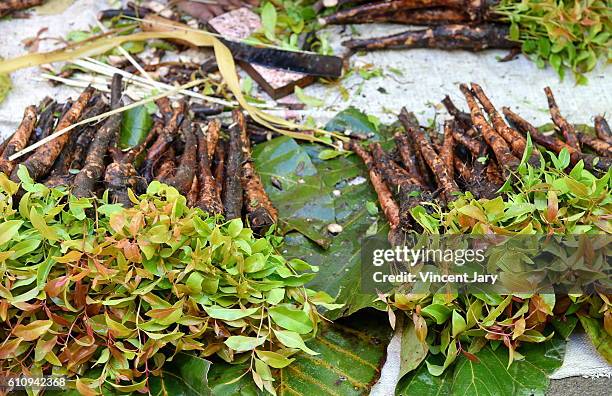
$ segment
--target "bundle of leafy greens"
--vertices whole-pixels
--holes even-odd
[[[303,343],[316,335],[321,317],[316,307],[338,308],[326,293],[315,293],[303,286],[315,276],[317,268],[297,259],[287,260],[275,252],[280,240],[271,233],[260,239],[238,219],[227,222],[186,206],[186,200],[173,188],[153,181],[141,197],[130,196],[135,206],[128,209],[103,199],[76,198],[63,188],[52,189],[34,183],[22,166],[20,170],[21,185],[11,182],[4,174],[0,174],[0,332],[0,371],[7,375],[66,375],[80,393],[89,395],[107,392],[168,392],[167,386],[172,377],[163,368],[168,361],[194,361],[196,366],[210,356],[231,363],[247,363],[245,370],[235,376],[250,376],[259,388],[274,393],[272,371],[292,364],[295,353],[317,354]]]
[[[566,70],[572,70],[578,84],[586,84],[587,78],[582,74],[593,69],[601,58],[608,62],[611,58],[610,42],[612,27],[612,20],[610,16],[610,5],[604,1],[588,1],[530,0],[503,0],[495,8],[495,13],[503,16],[506,21],[510,22],[510,38],[521,43],[523,52],[540,67],[544,67],[546,63],[550,64],[563,80]]]
[[[442,290],[436,294],[425,294],[404,290],[376,296],[362,291],[361,260],[362,239],[366,236],[385,238],[389,230],[382,212],[376,203],[377,196],[370,183],[366,182],[368,171],[357,156],[332,155],[321,145],[300,144],[286,137],[279,137],[258,145],[254,151],[255,163],[273,202],[278,207],[283,224],[288,231],[283,249],[289,257],[308,257],[309,262],[320,265],[320,272],[310,285],[336,296],[343,307],[326,315],[331,318],[353,317],[355,312],[374,308],[386,312],[392,325],[402,328],[400,371],[401,378],[396,388],[396,394],[452,395],[468,393],[515,394],[545,393],[549,383],[548,376],[562,365],[566,339],[581,326],[607,361],[612,361],[612,308],[610,295],[603,291],[586,294],[459,294]],[[595,174],[585,169],[581,160],[572,166],[566,149],[559,154],[549,153],[527,139],[527,151],[511,180],[497,196],[490,199],[477,199],[469,192],[460,193],[446,209],[432,202],[423,203],[411,213],[427,234],[449,233],[520,235],[524,233],[538,235],[610,234],[612,172]],[[374,124],[363,112],[350,108],[338,114],[326,128],[369,134],[389,151],[393,146],[392,137],[398,130],[396,125],[389,126]],[[337,236],[326,234],[323,223],[334,220],[344,228]],[[511,256],[500,257],[499,263],[519,263],[527,258],[510,252]],[[527,161],[535,150],[542,151],[542,160],[536,167]],[[308,222],[298,209],[309,204]],[[333,381],[322,380],[323,385],[333,386]],[[339,392],[342,396],[359,393]]]

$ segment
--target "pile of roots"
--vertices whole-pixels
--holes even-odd
[[[100,196],[107,190],[110,201],[128,206],[132,204],[128,191],[132,190],[135,194],[143,193],[150,182],[154,180],[173,186],[186,197],[190,206],[196,206],[209,213],[223,215],[227,220],[244,217],[250,226],[258,232],[265,232],[277,219],[277,213],[266,193],[252,163],[250,138],[259,139],[264,131],[248,124],[241,110],[233,110],[231,126],[224,127],[218,119],[210,120],[200,114],[196,117],[184,101],[171,102],[168,98],[157,99],[158,115],[154,116],[153,126],[142,143],[127,150],[120,150],[119,145],[122,117],[121,112],[111,115],[100,123],[79,126],[46,142],[31,153],[11,160],[12,156],[29,146],[80,121],[94,117],[122,106],[122,81],[118,74],[112,80],[110,98],[90,87],[84,90],[75,102],[58,103],[48,97],[37,106],[27,107],[22,122],[13,135],[0,145],[0,171],[10,176],[13,181],[19,182],[18,170],[20,165],[26,168],[31,178],[50,187],[67,186],[76,197]]]
[[[476,51],[492,48],[508,49],[520,47],[520,43],[509,40],[509,25],[500,21],[500,17],[495,12],[495,6],[500,2],[495,0],[403,0],[375,1],[363,0],[357,1],[340,1],[340,5],[351,2],[352,6],[320,19],[323,24],[347,24],[378,23],[382,22],[430,26],[429,28],[409,31],[384,37],[350,40],[342,44],[353,50],[374,50],[388,48],[423,48],[460,49]]]
[[[545,149],[558,154],[565,148],[569,154],[571,165],[582,160],[585,168],[595,173],[607,172],[612,165],[612,135],[609,125],[602,116],[595,117],[595,135],[581,133],[561,115],[550,88],[545,88],[550,112],[557,134],[545,134],[507,107],[502,108],[504,119],[478,84],[472,83],[470,87],[462,83],[460,87],[469,108],[469,113],[459,110],[452,102],[448,96],[442,101],[452,118],[444,122],[444,135],[426,132],[417,122],[415,115],[402,108],[399,119],[405,131],[394,134],[395,150],[386,153],[379,143],[371,143],[367,149],[354,140],[349,146],[365,163],[382,208],[391,228],[390,238],[402,234],[395,231],[406,231],[419,228],[410,215],[410,210],[422,202],[438,201],[443,206],[454,199],[458,193],[469,191],[477,198],[493,198],[512,175],[520,164],[527,145],[527,134],[531,135],[532,141]],[[533,166],[539,166],[542,158],[537,150],[533,150],[526,161]]]

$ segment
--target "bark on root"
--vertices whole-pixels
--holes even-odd
[[[186,196],[187,201],[187,205],[190,207],[195,207],[197,204],[198,199],[199,195],[199,186],[198,177],[194,175],[190,189]]]
[[[83,156],[83,152],[88,148],[97,129],[95,125],[78,127],[70,133],[70,138],[63,148],[60,154],[54,163],[51,169],[49,178],[45,183],[52,185],[59,185],[53,179],[63,180],[63,177],[73,168],[73,164],[79,156]],[[79,120],[87,119],[98,115],[102,113],[106,110],[106,105],[98,94],[90,102],[87,109],[84,110]],[[70,178],[74,179],[74,175]],[[74,169],[79,169],[78,166]]]
[[[404,230],[409,230],[413,228],[413,224],[410,210],[422,202],[431,198],[429,192],[425,192],[420,186],[418,181],[413,178],[409,173],[394,162],[383,150],[379,143],[372,143],[370,146],[375,168],[386,184],[394,194],[400,207],[399,218],[399,226]]]
[[[425,9],[412,9],[372,13],[359,14],[349,18],[346,18],[340,15],[334,14],[321,19],[326,24],[353,24],[376,23],[392,23],[414,25],[423,25],[428,26],[444,24],[463,23],[470,21],[469,15],[461,10],[444,7],[434,7]]]
[[[608,123],[603,116],[595,116],[595,128],[597,136],[602,140],[606,141],[608,144],[612,144],[612,132]]]
[[[575,129],[573,125],[571,124],[562,116],[554,98],[552,91],[549,87],[545,87],[544,90],[547,97],[548,105],[553,122],[563,135],[567,144],[572,147],[578,151],[580,151],[580,146],[577,138]]]
[[[217,145],[220,135],[221,124],[219,120],[216,119],[211,121],[208,125],[206,133],[206,140],[208,157],[209,161],[212,161]]]
[[[554,136],[547,136],[539,132],[537,128],[505,106],[503,112],[508,121],[516,127],[520,131],[525,134],[529,133],[534,142],[558,154],[564,147],[568,150],[572,164],[576,164],[578,161],[583,160],[586,169],[602,172],[607,172],[612,165],[612,160],[606,158],[602,158],[590,154],[582,153],[570,146],[565,142]]]
[[[480,21],[491,16],[489,10],[492,3],[486,0],[394,0],[378,2],[368,3],[351,8],[342,10],[321,19],[324,24],[332,24],[363,23],[369,17],[376,17],[381,18],[380,22],[398,22],[396,15],[400,14],[399,23],[404,15],[409,16],[411,12],[416,13],[426,11],[432,8],[444,9],[452,11],[461,16],[461,21]],[[382,17],[387,15],[388,19]]]
[[[590,148],[598,154],[608,158],[612,157],[612,145],[603,140],[595,138],[595,137],[581,133],[577,133],[577,137],[579,141],[582,146],[586,146]]]
[[[78,197],[87,197],[95,195],[96,186],[101,180],[105,172],[105,157],[110,145],[112,141],[117,139],[122,118],[122,114],[116,114],[109,117],[98,131],[88,151],[83,168],[76,176],[74,182],[73,194]],[[122,77],[117,74],[113,78],[111,85],[111,109],[118,109],[121,105],[121,89]]]
[[[149,149],[142,167],[142,173],[148,183],[154,179],[153,170],[157,161],[161,158],[164,153],[175,139],[180,126],[183,121],[185,114],[185,104],[183,101],[179,101],[175,107],[171,109],[165,109],[169,106],[164,105],[164,109],[162,112],[166,118],[167,112],[171,111],[166,123],[162,131],[158,136],[157,139]]]
[[[215,152],[214,159],[214,178],[217,184],[217,191],[220,199],[221,199],[223,190],[223,181],[225,178],[225,169],[226,147],[226,141],[220,141],[217,145]]]
[[[27,169],[31,177],[35,180],[39,180],[46,175],[66,144],[70,138],[70,131],[52,140],[46,144],[40,147],[28,158],[22,163]],[[75,123],[81,115],[95,91],[92,87],[88,87],[83,92],[78,99],[61,119],[56,127],[57,132]],[[18,181],[18,177],[15,168],[10,176],[13,181]]]
[[[406,133],[407,140],[409,144],[408,146],[415,155],[415,162],[417,169],[417,179],[423,180],[423,187],[430,190],[433,183],[433,177],[420,150],[419,149],[414,137],[414,133],[418,130],[420,130],[420,126],[419,126],[415,116],[404,108],[403,107],[398,117]]]
[[[522,156],[526,146],[526,140],[520,133],[507,125],[499,113],[484,92],[481,86],[473,82],[471,86],[474,94],[488,115],[495,130],[510,146],[514,154],[518,157]]]
[[[208,140],[201,131],[197,126],[198,152],[198,175],[197,173],[199,191],[196,202],[196,206],[200,208],[205,212],[212,214],[223,214],[223,205],[221,201],[219,192],[217,188],[217,182],[213,176],[210,165],[209,155],[207,150],[208,146]]]
[[[358,155],[367,167],[369,174],[370,180],[377,194],[379,202],[392,231],[397,229],[400,224],[400,210],[398,205],[393,198],[393,195],[391,191],[384,181],[382,177],[378,172],[376,168],[372,157],[369,152],[362,148],[359,144],[352,140],[350,144],[350,149]]]
[[[188,119],[182,123],[181,130],[185,143],[184,150],[174,176],[164,180],[159,180],[176,188],[181,194],[186,195],[190,190],[197,165],[197,141],[192,124]]]
[[[446,166],[427,140],[423,132],[419,130],[414,130],[415,143],[418,145],[423,157],[432,171],[436,180],[438,187],[442,188],[442,196],[446,203],[451,202],[454,198],[454,194],[458,192],[459,190],[454,180],[449,175]]]
[[[241,112],[237,119],[240,132],[241,146],[243,161],[241,180],[244,193],[245,207],[248,223],[257,233],[264,234],[278,219],[278,214],[266,192],[259,176],[255,171],[251,155],[251,147],[245,119]]]
[[[452,121],[446,121],[444,125],[444,138],[442,147],[440,153],[440,157],[444,164],[445,164],[450,178],[454,179],[455,175],[454,170],[454,145],[453,130],[454,126]]]
[[[512,153],[510,148],[506,142],[487,122],[478,106],[472,93],[466,85],[462,84],[460,88],[465,97],[471,112],[472,119],[474,126],[477,130],[484,138],[489,147],[492,149],[499,164],[503,164],[503,166],[513,170],[518,166],[519,161]]]
[[[458,129],[454,128],[452,132],[454,141],[466,147],[471,154],[476,157],[481,155],[486,152],[486,145],[481,141],[467,136]]]
[[[516,48],[518,43],[508,40],[509,30],[508,25],[494,24],[485,24],[477,26],[455,24],[451,25],[442,25],[420,30],[409,31],[385,37],[367,39],[349,40],[342,44],[354,51],[366,50],[367,51],[389,49],[432,48],[450,50],[459,50],[480,51],[493,48],[502,49]]]
[[[0,18],[1,18],[14,12],[41,5],[44,0],[4,0],[0,5]]]
[[[129,199],[128,188],[136,192],[147,187],[143,179],[139,177],[138,173],[131,163],[116,162],[112,162],[106,169],[104,181],[109,192],[111,202],[122,204],[125,207],[131,207],[133,202]]]
[[[449,114],[454,118],[460,128],[466,130],[470,129],[473,126],[470,114],[465,112],[458,109],[452,101],[448,94],[442,101],[442,103],[446,109]]]
[[[20,125],[11,138],[7,140],[6,147],[2,150],[0,150],[0,172],[4,172],[6,175],[10,175],[15,165],[16,161],[10,161],[9,157],[25,148],[35,127],[37,119],[36,106],[29,106],[25,109],[23,118]]]
[[[234,125],[230,128],[227,161],[225,167],[225,172],[226,176],[224,180],[223,193],[223,203],[225,216],[228,220],[236,218],[241,218],[241,214],[243,205],[243,191],[241,182],[242,174],[242,167],[243,157],[241,147],[241,130],[240,121],[244,122],[244,118],[240,110],[233,110]]]

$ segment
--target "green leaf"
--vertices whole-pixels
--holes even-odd
[[[510,26],[509,35],[510,40],[518,41],[520,36],[520,32],[518,24],[514,23],[513,22]]]
[[[341,323],[326,323],[320,327],[317,337],[308,341],[309,350],[316,356],[301,352],[291,357],[296,360],[289,365],[280,369],[280,373],[276,375],[274,384],[278,395],[301,395],[305,396],[318,395],[355,396],[368,394],[378,379],[385,356],[387,346],[392,334],[391,330],[385,322],[385,316],[375,311],[362,311],[356,315],[342,320]],[[247,364],[214,363],[209,374],[209,383],[215,395],[264,395],[258,391],[249,374],[232,383],[249,369]],[[292,344],[285,336],[289,331],[275,331],[280,340]],[[257,350],[256,355],[271,366],[270,362],[262,358],[261,351]],[[290,338],[294,340],[302,340],[298,334],[294,333]],[[297,341],[291,348],[300,348]]]
[[[43,237],[51,241],[57,241],[59,238],[59,236],[54,228],[50,227],[46,222],[43,216],[33,207],[32,207],[30,211],[30,220],[32,224],[39,232]]]
[[[258,145],[253,149],[253,157],[256,169],[272,202],[279,212],[280,225],[285,233],[295,229],[323,247],[327,247],[331,241],[331,237],[327,231],[327,225],[336,221],[333,198],[331,193],[332,189],[325,185],[319,172],[304,147],[297,144],[296,140],[286,137],[280,137]]]
[[[318,159],[325,160],[332,159],[345,154],[345,152],[339,150],[325,149],[326,150],[322,150],[318,155]]]
[[[0,224],[0,245],[4,244],[4,243],[8,242],[16,236],[20,228],[24,222],[20,220],[9,220],[4,222]]]
[[[421,312],[423,315],[428,316],[435,320],[438,325],[442,324],[446,322],[453,312],[447,307],[443,305],[439,304],[431,304],[422,309]]]
[[[304,342],[302,338],[298,333],[290,331],[280,330],[273,330],[274,333],[278,340],[285,346],[289,348],[294,348],[299,349],[311,355],[317,355],[318,353],[307,347]]]
[[[429,349],[427,342],[422,342],[418,339],[415,326],[413,321],[406,318],[403,319],[406,323],[402,332],[400,352],[400,372],[399,377],[401,378],[418,367],[426,357]]]
[[[461,333],[466,330],[467,326],[465,319],[455,310],[453,310],[452,315],[452,336],[455,337]]]
[[[494,350],[488,345],[475,355],[479,361],[472,361],[464,356],[459,356],[455,364],[445,371],[443,375],[435,377],[428,373],[426,365],[422,363],[419,369],[402,378],[396,388],[396,395],[450,396],[461,395],[505,395],[509,396],[530,395],[534,394],[543,395],[549,386],[550,381],[548,376],[561,366],[565,349],[565,343],[561,340],[554,338],[543,343],[537,344],[526,344],[519,350],[525,359],[514,361],[507,369],[508,355],[508,349],[500,347]]]
[[[257,356],[263,361],[270,366],[276,368],[283,368],[287,366],[292,363],[295,359],[286,357],[281,354],[276,352],[268,351],[256,350]]]
[[[223,308],[214,306],[206,307],[205,305],[204,309],[208,315],[212,317],[212,318],[229,321],[233,321],[244,318],[248,316],[252,315],[260,309],[257,307],[246,309],[235,309]]]
[[[236,336],[230,336],[225,340],[224,344],[231,348],[237,352],[244,352],[252,350],[261,345],[266,341],[266,337],[258,337]]]
[[[152,395],[193,396],[203,396],[212,394],[208,381],[209,370],[211,366],[211,362],[205,359],[184,352],[180,352],[175,355],[173,360],[164,364],[160,376],[150,376],[149,381]]]
[[[602,321],[600,320],[583,315],[578,315],[579,319],[582,326],[596,349],[606,360],[610,364],[612,364],[612,336],[610,336],[603,326]]]
[[[311,320],[306,312],[288,305],[281,305],[268,309],[269,314],[274,322],[280,326],[288,330],[303,334],[309,333],[313,328]]]
[[[276,36],[275,32],[277,21],[277,13],[275,8],[272,3],[268,2],[262,7],[261,14],[261,20],[265,35],[268,40],[275,41]]]
[[[119,143],[120,149],[125,149],[133,147],[143,142],[150,131],[153,124],[153,120],[151,115],[145,106],[139,106],[128,110],[123,113]]]

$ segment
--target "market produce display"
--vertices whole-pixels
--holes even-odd
[[[415,116],[404,109],[398,118],[405,130],[394,135],[397,153],[385,153],[378,142],[370,144],[370,153],[353,141],[351,147],[367,166],[371,181],[378,195],[379,203],[390,225],[392,234],[400,227],[405,231],[414,230],[414,219],[407,215],[423,201],[438,201],[445,208],[454,202],[460,192],[470,192],[474,198],[494,199],[504,192],[503,188],[508,182],[515,183],[522,157],[532,169],[541,168],[546,160],[537,151],[527,150],[527,137],[567,161],[560,170],[580,162],[580,166],[596,175],[608,174],[612,167],[607,122],[601,115],[596,118],[598,135],[577,133],[574,126],[561,115],[550,88],[545,89],[552,120],[557,131],[562,134],[565,140],[550,135],[546,135],[508,108],[503,108],[508,124],[477,83],[472,83],[470,87],[464,84],[460,86],[469,108],[469,114],[461,111],[446,97],[443,102],[453,119],[445,122],[443,139],[435,133],[428,139],[416,120]],[[601,231],[610,232],[609,226],[602,216]],[[547,232],[539,223],[534,231]],[[390,239],[395,239],[396,235],[390,235]],[[603,189],[604,196],[609,192]]]
[[[422,27],[387,36],[363,39],[356,37],[342,43],[352,52],[388,49],[432,48],[448,50],[482,51],[488,49],[511,49],[506,61],[522,52],[541,68],[548,64],[563,78],[568,70],[573,73],[578,83],[583,84],[587,82],[586,72],[593,70],[599,60],[610,60],[610,31],[612,27],[608,5],[603,1],[582,2],[578,1],[565,2],[556,0],[478,0],[474,1],[458,0],[400,0],[378,1],[357,0],[353,1],[313,1],[309,4],[289,2],[277,5],[282,15],[287,14],[288,23],[279,23],[269,30],[283,32],[300,30],[316,32],[322,26],[333,25],[381,23],[408,24]]]
[[[236,64],[307,75],[309,82],[338,77],[347,65],[331,54],[318,30],[320,25],[389,22],[428,26],[388,38],[348,41],[352,49],[407,48],[520,49],[538,62],[549,62],[560,74],[567,66],[580,78],[608,49],[610,21],[606,6],[595,0],[583,6],[552,1],[485,1],[433,0],[265,2],[124,2],[100,13],[97,27],[69,34],[64,48],[0,61],[0,74],[43,64],[43,79],[79,88],[72,99],[47,98],[25,108],[19,124],[0,144],[0,378],[46,376],[64,381],[61,387],[8,389],[26,394],[113,395],[369,395],[381,375],[393,332],[399,337],[399,374],[391,386],[395,395],[546,394],[552,373],[563,364],[566,342],[575,331],[583,330],[604,360],[612,364],[612,304],[609,251],[612,240],[612,133],[605,114],[593,114],[591,125],[574,124],[555,87],[543,89],[540,105],[552,122],[536,127],[514,103],[498,103],[492,84],[455,84],[465,101],[431,97],[436,114],[425,126],[405,107],[391,125],[350,106],[322,125],[313,119],[293,117],[320,99],[307,96],[296,84],[297,103],[255,98],[251,79],[237,72]],[[500,284],[520,283],[521,287],[480,291],[422,282],[372,286],[366,245],[372,240],[395,249],[417,238],[422,244],[441,236],[493,242],[484,253],[488,273],[526,274],[518,279],[506,278]],[[244,40],[204,31],[215,18],[260,18],[259,27],[241,26],[250,36]],[[415,272],[428,266],[443,274],[447,259],[417,264]],[[185,54],[208,47],[213,55],[204,62]],[[36,4],[8,1],[10,13]],[[504,242],[515,236],[529,242],[520,246]],[[547,266],[533,269],[534,261],[544,256]]]

